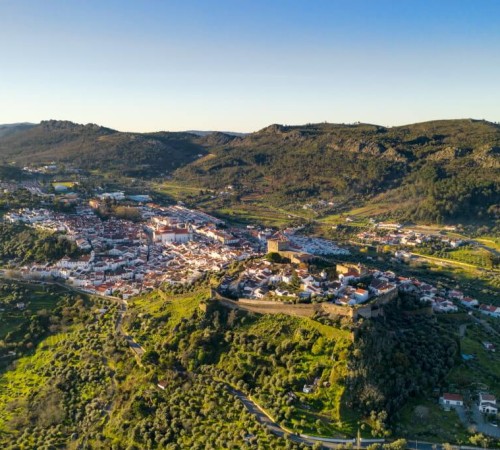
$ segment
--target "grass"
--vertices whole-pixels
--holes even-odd
[[[475,355],[473,360],[462,363],[453,369],[449,377],[449,382],[467,389],[472,388],[478,382],[487,386],[496,396],[500,396],[500,386],[498,382],[500,378],[500,354],[486,350],[483,345],[485,341],[494,343],[500,349],[500,338],[496,335],[489,333],[480,325],[469,320],[465,335],[461,340],[461,349],[462,353]]]
[[[57,337],[52,337],[42,342],[38,350],[32,355],[20,358],[15,364],[13,370],[9,370],[0,375],[0,410],[0,431],[6,431],[8,422],[18,413],[21,414],[24,404],[33,391],[42,389],[47,384],[47,379],[39,374],[42,368],[48,365],[58,366],[63,363],[54,357],[59,348],[59,344],[63,342],[69,335],[62,335]]]
[[[201,302],[209,297],[209,293],[207,289],[200,289],[198,292],[172,296],[166,294],[159,290],[143,296],[135,298],[129,302],[129,310],[141,316],[147,315],[152,317],[151,324],[145,328],[130,330],[129,331],[142,345],[153,344],[157,338],[158,334],[157,328],[161,328],[161,334],[174,329],[183,319],[191,317],[198,308]]]
[[[448,258],[452,260],[466,263],[480,267],[489,267],[489,251],[478,247],[474,248],[468,247],[463,247],[446,253]]]
[[[63,186],[67,188],[72,188],[74,187],[76,183],[71,181],[59,181],[51,183],[53,184],[51,185],[55,187],[58,186]]]
[[[474,239],[479,242],[480,242],[486,246],[498,251],[500,251],[500,238],[499,238],[495,236],[483,236],[479,238]]]
[[[171,181],[158,184],[153,186],[154,190],[160,193],[168,196],[178,201],[181,200],[185,200],[187,196],[193,195],[197,195],[203,188],[183,184],[176,182]]]
[[[302,377],[304,382],[311,383],[311,367],[320,368],[317,374],[322,380],[313,393],[305,394],[300,390],[294,391],[298,398],[294,405],[292,416],[285,421],[285,426],[299,432],[331,437],[355,436],[357,430],[356,425],[361,418],[356,414],[342,407],[342,403],[345,386],[331,375],[335,373],[341,380],[346,371],[347,348],[350,341],[350,332],[322,324],[311,319],[294,317],[283,315],[264,315],[255,316],[239,327],[239,331],[244,332],[246,336],[259,336],[276,345],[286,345],[291,342],[300,344],[304,339],[309,339],[312,333],[318,333],[322,336],[316,340],[310,352],[302,352],[299,360],[294,362],[294,373]],[[230,355],[224,354],[218,364],[222,368],[233,367],[236,371],[240,360],[246,360],[249,350]],[[258,403],[267,408],[272,408],[273,404],[268,394],[262,392]],[[331,353],[334,345],[340,360],[332,364]],[[255,359],[264,359],[261,363],[265,364],[265,358],[258,353],[251,353]],[[284,368],[276,367],[274,371],[282,371],[281,376],[285,376]],[[331,384],[326,389],[322,383],[327,381]]]
[[[406,404],[400,414],[400,419],[398,427],[398,432],[407,437],[412,439],[416,439],[425,441],[454,442],[458,443],[463,442],[468,442],[468,436],[467,431],[460,421],[459,417],[455,411],[445,411],[438,405],[437,400],[423,399],[414,399]],[[417,412],[422,410],[423,414]]]
[[[243,203],[230,208],[219,208],[211,209],[210,212],[232,223],[251,224],[256,224],[274,227],[279,227],[288,223],[293,220],[293,216],[283,211],[258,203]]]
[[[190,317],[196,309],[201,301],[208,296],[208,289],[203,289],[197,292],[172,296],[166,294],[160,291],[156,291],[147,295],[135,298],[129,302],[130,306],[139,313],[147,313],[153,315],[162,315],[166,313],[169,315],[169,322],[174,322],[172,329],[183,318]]]

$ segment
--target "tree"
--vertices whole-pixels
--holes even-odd
[[[492,441],[492,439],[480,433],[479,433],[470,437],[470,442],[474,445],[480,446],[484,448],[488,447]]]
[[[269,262],[276,263],[278,264],[283,262],[283,258],[282,257],[279,253],[275,252],[269,252],[265,257]]]
[[[407,448],[407,441],[404,439],[400,439],[388,444],[384,444],[383,448],[387,450],[406,450]]]
[[[160,356],[158,352],[154,350],[149,350],[144,353],[142,360],[145,364],[151,364],[155,365],[158,364]]]

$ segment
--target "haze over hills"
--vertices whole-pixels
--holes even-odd
[[[408,206],[398,213],[405,217],[435,220],[455,219],[472,214],[491,219],[498,215],[500,194],[498,184],[500,165],[500,125],[486,121],[466,119],[435,121],[390,128],[367,124],[311,124],[299,126],[272,125],[257,132],[242,136],[218,132],[198,134],[186,132],[130,133],[118,131],[92,124],[80,125],[64,121],[44,121],[38,125],[20,124],[0,135],[0,159],[4,164],[12,162],[21,165],[54,161],[74,164],[84,169],[96,169],[134,176],[155,176],[173,172],[178,180],[204,188],[218,189],[233,184],[239,196],[262,195],[279,206],[315,200],[370,198],[379,195]]]

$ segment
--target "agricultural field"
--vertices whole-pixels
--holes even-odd
[[[194,198],[199,197],[201,192],[204,191],[203,188],[198,187],[181,183],[174,181],[167,181],[160,183],[152,183],[151,187],[153,191],[161,196],[164,196],[172,201],[184,201],[182,202],[190,201]]]

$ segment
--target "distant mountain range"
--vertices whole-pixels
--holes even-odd
[[[85,169],[116,172],[132,176],[156,176],[169,173],[181,180],[201,187],[220,188],[232,183],[240,195],[261,195],[276,205],[335,198],[371,198],[382,195],[406,205],[400,215],[432,220],[443,220],[475,214],[494,218],[500,212],[500,125],[482,120],[465,119],[428,122],[390,128],[367,124],[344,125],[323,123],[298,126],[271,125],[257,132],[248,134],[198,131],[143,133],[120,132],[93,124],[81,125],[65,121],[45,121],[38,124],[0,125],[0,161],[22,165],[55,161],[75,164]]]
[[[211,131],[193,130],[189,130],[185,132],[201,136],[205,136],[216,133],[220,133],[232,136],[243,137],[250,133],[246,133],[227,131]]]

